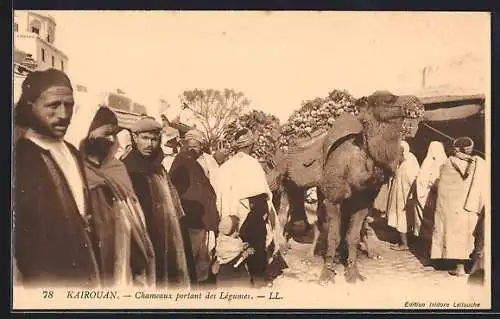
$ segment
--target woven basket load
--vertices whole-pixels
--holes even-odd
[[[288,176],[297,186],[309,188],[310,187],[317,186],[321,180],[323,167],[322,166],[322,155],[323,141],[326,134],[322,133],[312,136],[311,140],[305,140],[300,142],[295,146],[289,149],[287,153],[287,160],[289,164],[288,171]]]

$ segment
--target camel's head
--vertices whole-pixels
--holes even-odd
[[[418,123],[422,120],[424,113],[424,107],[417,97],[409,95],[398,96],[386,91],[377,91],[368,97],[359,99],[357,103],[360,110],[360,114],[368,114],[374,117],[379,121],[393,123],[396,125],[401,126],[401,132],[403,137],[414,136],[418,129]]]

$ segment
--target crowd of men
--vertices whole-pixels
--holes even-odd
[[[135,285],[155,287],[204,287],[208,285],[258,287],[269,285],[287,266],[279,250],[284,241],[266,175],[260,163],[250,155],[254,144],[252,131],[243,130],[236,135],[237,154],[227,159],[222,152],[208,154],[203,134],[196,130],[188,131],[182,141],[153,118],[146,116],[138,119],[128,131],[120,127],[116,114],[105,106],[83,106],[73,115],[74,101],[72,85],[67,75],[55,69],[30,73],[22,84],[22,94],[15,108],[15,125],[17,132],[14,150],[14,282],[26,286],[110,286]],[[375,208],[387,214],[387,224],[398,231],[401,240],[391,248],[398,250],[408,250],[408,234],[426,242],[429,260],[452,260],[456,266],[451,275],[465,275],[465,265],[472,257],[475,268],[483,279],[485,192],[485,164],[482,158],[472,155],[473,141],[463,136],[454,141],[452,154],[446,155],[442,142],[430,142],[427,156],[420,167],[407,142],[402,143],[402,160],[395,176],[381,191],[374,204]],[[127,134],[130,144],[125,147],[118,142],[118,134]]]
[[[15,125],[19,132],[14,147],[14,283],[26,286],[124,286],[136,285],[160,288],[169,287],[202,287],[207,285],[260,287],[268,285],[287,267],[278,249],[283,240],[266,177],[260,163],[250,156],[254,142],[253,133],[244,129],[237,137],[237,154],[227,160],[219,153],[212,155],[205,152],[203,135],[195,130],[187,133],[175,158],[162,149],[163,125],[147,116],[137,120],[130,129],[130,148],[121,152],[117,136],[122,131],[115,113],[105,106],[82,106],[73,115],[74,101],[72,85],[67,75],[55,69],[30,73],[22,84],[22,94],[15,108]]]
[[[440,141],[432,141],[429,145],[426,157],[420,166],[416,158],[410,151],[410,146],[406,141],[402,141],[402,159],[394,177],[381,191],[374,204],[376,209],[386,214],[387,224],[399,233],[399,241],[392,245],[392,249],[401,251],[410,249],[409,237],[414,238],[417,246],[421,247],[419,252],[426,265],[438,267],[447,264],[451,267],[449,274],[455,276],[466,276],[466,265],[473,264],[470,270],[469,283],[484,283],[484,227],[486,195],[486,164],[483,158],[473,154],[474,144],[471,138],[463,136],[454,140],[449,151],[445,152],[445,146]]]

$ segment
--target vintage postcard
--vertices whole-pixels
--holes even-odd
[[[490,71],[490,15],[486,12],[167,11],[13,11],[13,112],[12,285],[14,310],[163,309],[307,309],[486,310],[491,308]]]

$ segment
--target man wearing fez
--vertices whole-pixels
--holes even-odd
[[[116,114],[110,108],[102,106],[87,105],[77,111],[68,129],[66,140],[78,147],[84,162],[89,188],[89,200],[93,214],[93,223],[95,231],[95,241],[94,245],[97,259],[100,269],[102,283],[106,286],[141,285],[141,286],[154,284],[155,273],[154,252],[146,227],[144,215],[141,207],[124,164],[115,157],[118,146],[117,134],[120,130]]]
[[[66,74],[53,68],[45,71],[36,71],[29,75],[23,83],[21,96],[15,110],[15,124],[27,129],[25,134],[16,142],[14,152],[14,255],[23,285],[61,285],[94,286],[99,283],[100,277],[98,266],[92,244],[91,213],[89,209],[87,184],[82,161],[76,148],[63,140],[72,117],[74,104],[72,84]]]
[[[278,219],[272,203],[272,195],[267,182],[264,170],[258,160],[250,156],[254,145],[254,138],[252,132],[248,130],[241,130],[236,137],[236,143],[237,153],[220,167],[218,178],[216,185],[217,207],[221,217],[216,248],[217,261],[214,267],[218,283],[222,285],[234,282],[244,285],[262,286],[269,283],[287,267],[277,247],[284,242],[280,228]]]
[[[132,139],[132,150],[122,159],[132,181],[133,186],[143,210],[149,235],[154,248],[156,268],[156,284],[159,288],[169,286],[180,286],[185,287],[189,286],[189,275],[183,239],[183,234],[180,224],[180,220],[184,215],[178,195],[168,175],[162,165],[163,155],[161,148],[161,135],[162,125],[150,117],[144,117],[136,121],[131,129],[133,134]]]

